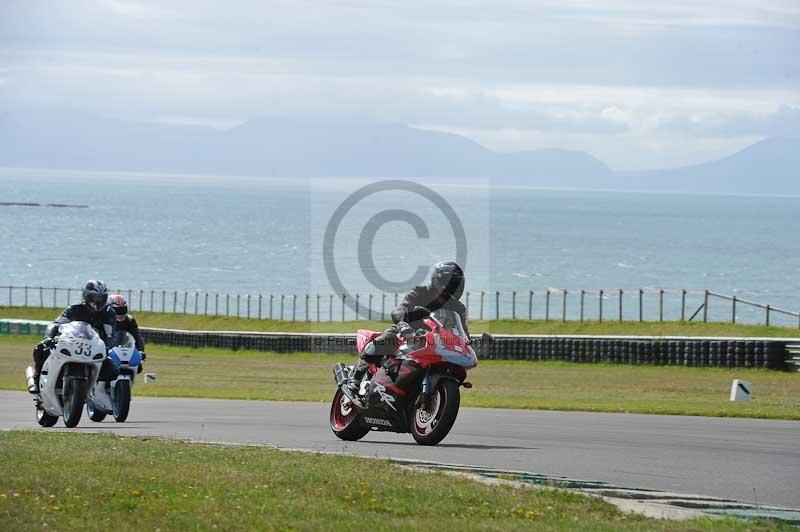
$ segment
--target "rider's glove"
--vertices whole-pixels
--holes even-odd
[[[407,340],[413,339],[415,336],[415,331],[408,323],[400,321],[402,322],[398,322],[397,327],[401,335]]]
[[[47,349],[51,349],[55,347],[57,344],[57,340],[54,338],[45,338],[41,343],[42,346]]]
[[[142,361],[146,360],[147,356],[146,358],[146,354],[143,350],[141,353],[141,357]]]

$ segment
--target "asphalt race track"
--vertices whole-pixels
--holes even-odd
[[[359,442],[348,443],[335,439],[328,426],[329,404],[134,397],[128,422],[121,424],[110,421],[92,423],[85,414],[77,431],[100,430],[126,435],[149,435],[214,442],[256,443],[376,457],[416,459],[443,463],[475,465],[604,482],[631,488],[646,488],[735,499],[746,502],[800,508],[800,422],[791,421],[595,413],[558,412],[463,408],[451,434],[437,447],[420,447],[408,434],[372,433]],[[0,392],[0,429],[42,429],[36,424],[31,399],[25,392]],[[55,426],[64,428],[62,420]]]

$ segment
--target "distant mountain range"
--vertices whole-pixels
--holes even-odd
[[[489,177],[495,183],[577,188],[754,193],[800,194],[800,140],[785,138],[768,138],[720,160],[683,168],[642,172],[615,172],[586,152],[554,149],[504,153],[494,152],[463,136],[418,129],[402,125],[342,119],[277,116],[254,119],[227,131],[204,127],[141,123],[77,114],[33,114],[11,113],[0,116],[0,166],[41,168],[284,177]]]

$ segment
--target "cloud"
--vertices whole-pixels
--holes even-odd
[[[159,18],[167,16],[175,16],[177,12],[165,9],[161,6],[153,3],[125,1],[121,0],[99,0],[97,4],[114,14],[137,19],[144,19]]]
[[[800,138],[800,106],[782,105],[773,112],[756,114],[750,113],[731,112],[723,114],[700,113],[690,116],[681,116],[670,119],[661,124],[661,128],[675,132],[688,134],[724,137],[751,136],[760,136],[764,137],[781,136]]]
[[[71,109],[143,120],[223,127],[267,112],[337,113],[468,133],[494,149],[509,150],[546,146],[585,149],[602,154],[611,164],[645,164],[682,158],[675,145],[685,149],[687,161],[698,157],[703,146],[711,156],[751,138],[795,128],[800,91],[800,9],[796,0],[680,0],[664,3],[629,0],[507,0],[485,3],[456,0],[364,3],[244,0],[228,6],[212,0],[84,0],[50,3],[8,0],[0,20],[0,109]]]

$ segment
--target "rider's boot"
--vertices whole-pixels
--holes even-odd
[[[353,397],[357,397],[359,390],[360,384],[364,376],[367,372],[369,368],[369,364],[365,360],[360,358],[354,366],[347,383],[347,385],[351,392]]]

